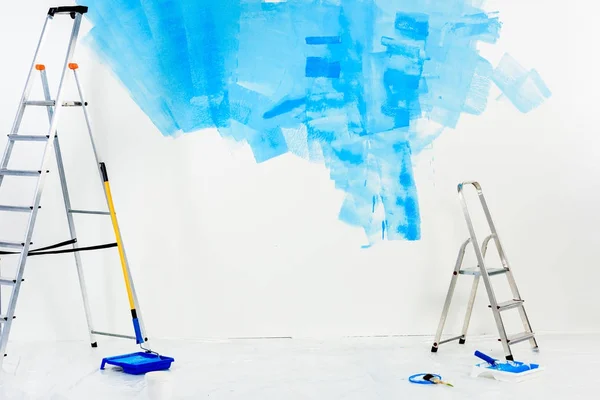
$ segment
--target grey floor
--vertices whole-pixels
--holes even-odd
[[[176,359],[169,373],[143,376],[131,376],[114,369],[98,370],[102,357],[137,351],[136,346],[121,340],[104,342],[94,351],[84,343],[70,342],[57,343],[11,344],[9,357],[5,359],[0,385],[0,399],[49,399],[53,400],[80,399],[255,399],[260,400],[333,399],[356,400],[381,399],[544,399],[595,399],[600,381],[600,350],[597,345],[600,335],[556,335],[539,335],[540,353],[531,352],[526,343],[515,346],[515,358],[523,361],[540,363],[545,369],[534,378],[520,383],[507,383],[484,378],[470,378],[470,372],[478,360],[472,354],[477,349],[496,357],[502,357],[500,344],[493,338],[475,338],[462,347],[455,343],[445,345],[437,354],[430,353],[431,338],[417,337],[356,338],[317,340],[285,339],[216,341],[153,341],[152,348]],[[438,373],[455,387],[416,385],[408,382],[409,375],[421,372]]]

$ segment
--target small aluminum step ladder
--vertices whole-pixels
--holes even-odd
[[[25,266],[28,256],[73,252],[92,346],[97,347],[96,335],[133,339],[140,345],[148,341],[143,323],[139,310],[139,306],[123,245],[114,209],[105,162],[100,161],[93,137],[85,100],[77,73],[78,65],[72,61],[83,16],[89,9],[84,6],[51,7],[46,17],[10,134],[4,152],[0,166],[0,189],[6,176],[12,176],[35,182],[34,196],[30,204],[22,205],[0,205],[0,212],[29,214],[25,236],[21,239],[0,242],[0,248],[11,249],[0,253],[18,255],[15,277],[0,277],[0,286],[10,290],[10,298],[5,314],[0,308],[0,354],[6,355],[6,349],[15,314],[18,296],[24,279]],[[80,255],[80,251],[95,250],[117,246],[126,283],[135,336],[108,333],[95,330],[92,323],[89,303]],[[58,137],[57,126],[64,107],[80,107],[83,111],[91,144],[108,208],[108,211],[90,211],[73,209],[71,205]],[[51,157],[53,150],[56,157],[58,172],[61,184],[66,215],[71,237],[68,241],[36,249],[30,249],[35,224]],[[46,66],[38,63],[38,56],[50,21],[70,16],[73,21],[73,25],[59,84],[55,99],[51,98],[46,71]],[[117,243],[86,247],[78,247],[73,214],[86,214],[110,216]],[[45,142],[41,163],[31,170],[10,169],[9,163],[14,146],[23,146],[33,142]],[[49,121],[49,129],[44,134],[20,134],[19,129],[27,107],[46,107]],[[63,99],[63,87],[70,71],[72,71],[80,99],[76,101],[67,101]],[[34,78],[39,72],[44,94],[44,100],[28,100]],[[53,250],[64,245],[73,246],[65,250]],[[1,368],[4,357],[0,357]]]
[[[437,352],[440,345],[446,343],[458,340],[461,345],[465,343],[471,316],[480,278],[482,278],[487,292],[491,309],[495,320],[505,355],[507,360],[514,360],[511,348],[512,345],[528,340],[534,350],[539,349],[524,306],[524,302],[521,297],[487,205],[481,186],[478,182],[463,182],[458,185],[458,192],[470,236],[460,247],[449,289],[446,298],[431,352]],[[461,335],[442,340],[443,331],[457,281],[459,275],[472,275],[474,279],[467,307]],[[476,190],[488,224],[491,232],[483,241],[480,248],[463,191],[466,186],[473,186]],[[517,308],[524,326],[524,332],[509,336],[506,332],[502,316],[503,311]],[[492,286],[490,276],[505,275],[510,286],[513,298],[504,302],[498,302]],[[487,252],[488,245],[491,240],[494,240],[502,264],[502,268],[486,268],[484,260]],[[473,246],[478,264],[475,268],[462,269],[463,260],[468,244]]]

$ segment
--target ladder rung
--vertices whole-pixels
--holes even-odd
[[[20,243],[14,242],[4,242],[0,241],[0,247],[7,248],[23,248],[24,246],[24,245],[21,241]]]
[[[33,208],[34,207],[16,206],[4,205],[0,205],[0,211],[22,212],[31,212]],[[37,207],[40,208],[42,207]]]
[[[503,311],[521,306],[524,302],[524,300],[519,300],[514,299],[504,302],[498,304],[497,307],[499,311]],[[488,305],[489,308],[491,308],[491,305]]]
[[[46,107],[51,106],[55,106],[56,103],[55,100],[36,100],[32,101],[25,101],[25,105],[30,106],[44,106]],[[65,107],[71,107],[82,106],[82,104],[87,106],[87,102],[83,103],[80,101],[66,101],[61,104]]]
[[[481,275],[481,271],[478,267],[476,268],[469,268],[460,270],[459,273],[465,275],[472,275],[476,276]],[[509,270],[505,268],[491,268],[486,270],[489,276],[492,276],[505,273]]]
[[[109,333],[105,332],[97,331],[92,330],[91,333],[93,334],[105,336],[121,338],[130,339],[134,339],[135,341],[136,337],[134,336],[125,335],[119,334]]]
[[[38,176],[42,175],[40,170],[36,171],[20,170],[18,170],[0,169],[0,175],[9,176]],[[45,171],[48,172],[50,171]]]
[[[534,333],[528,332],[522,332],[508,337],[508,343],[512,345],[515,344],[534,338]]]
[[[437,344],[439,345],[447,343],[453,341],[458,340],[463,338],[463,335],[459,335],[459,336],[454,337],[443,340],[442,340]]]
[[[5,315],[0,315],[0,323],[3,323],[7,321],[8,319],[9,318]],[[13,316],[13,319],[17,317],[15,316]]]
[[[84,214],[103,215],[110,215],[110,212],[104,211],[97,211],[81,210],[77,210],[73,209],[68,211],[70,212],[68,213],[77,214]]]
[[[63,102],[63,106],[66,107],[80,107],[83,105],[87,106],[88,104],[87,102],[83,103],[80,101],[65,101],[67,102]]]
[[[25,105],[30,106],[53,106],[55,105],[55,101],[53,100],[47,100],[49,101],[44,100],[40,101],[36,100],[32,101],[25,101]]]
[[[18,141],[46,141],[49,139],[49,135],[25,135],[13,134],[9,134],[8,136],[9,140]]]
[[[16,284],[16,280],[14,279],[4,277],[0,277],[0,285],[3,285],[12,286]],[[23,281],[24,281],[24,279],[20,280]]]

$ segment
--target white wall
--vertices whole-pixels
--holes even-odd
[[[524,0],[517,2],[488,1],[487,9],[500,9],[504,26],[500,43],[484,52],[495,63],[506,49],[527,67],[537,67],[554,96],[538,110],[523,116],[509,102],[492,99],[482,117],[464,116],[456,130],[447,132],[413,161],[423,219],[421,242],[386,242],[365,250],[363,233],[336,220],[343,194],[335,189],[326,169],[288,155],[257,166],[248,147],[224,141],[211,131],[170,139],[162,137],[110,73],[81,45],[78,52],[97,140],[109,170],[114,197],[145,321],[151,337],[210,337],[434,334],[459,245],[467,235],[456,193],[458,181],[476,179],[482,183],[533,324],[537,331],[600,331],[600,306],[595,293],[598,282],[600,199],[596,99],[600,88],[595,74],[599,69],[592,29],[595,21],[591,1],[555,2]],[[72,255],[30,258],[11,340],[86,339],[85,322]],[[53,1],[21,2],[35,13],[25,20],[14,2],[4,5],[0,33],[0,130],[9,131],[46,9]],[[84,254],[97,329],[130,333],[129,311],[115,250]],[[62,117],[63,145],[75,208],[102,206],[101,192],[85,139],[83,121],[75,109],[72,120]],[[40,246],[67,239],[56,174],[50,176],[34,241]],[[93,244],[112,240],[109,220],[99,225],[100,217],[78,217],[80,243]],[[493,333],[495,328],[482,288],[472,327],[472,333]],[[470,281],[460,282],[456,310],[463,310]],[[8,239],[14,225],[2,219],[0,231]],[[460,328],[459,314],[449,320],[449,330]],[[46,127],[41,113],[32,126]],[[48,41],[48,47],[58,49],[61,43]]]

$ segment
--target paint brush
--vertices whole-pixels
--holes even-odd
[[[427,374],[422,378],[425,380],[431,382],[435,384],[441,384],[453,387],[453,385],[449,383],[443,381],[431,374]]]

